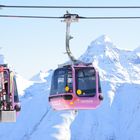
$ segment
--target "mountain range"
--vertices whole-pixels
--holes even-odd
[[[134,50],[126,50],[118,49],[107,35],[103,35],[90,43],[85,53],[78,59],[85,62],[92,63],[99,71],[101,79],[101,83],[104,99],[101,105],[98,109],[94,110],[82,110],[77,112],[71,111],[53,111],[48,103],[48,99],[51,82],[51,77],[54,70],[49,70],[44,72],[40,72],[36,75],[29,81],[23,78],[17,73],[17,83],[21,101],[22,109],[17,119],[17,123],[0,123],[0,139],[3,140],[136,140],[140,139],[140,82],[140,46]],[[0,61],[3,61],[3,55],[0,55]]]

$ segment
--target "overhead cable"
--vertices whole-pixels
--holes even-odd
[[[73,9],[140,9],[140,6],[33,6],[19,5],[0,5],[0,8],[30,8],[28,9],[32,8],[37,9],[35,8],[43,9],[41,8],[46,9],[44,8],[52,9],[56,9],[54,8],[58,9],[60,8],[61,9],[66,8],[64,9],[68,8]]]
[[[68,17],[61,16],[63,17],[49,16],[43,16],[29,15],[31,16],[27,15],[0,15],[0,18],[29,18],[33,19],[31,18],[38,19],[64,19]],[[92,19],[90,20],[94,19],[92,20],[97,19],[140,19],[140,16],[101,16],[89,17],[85,17],[79,16],[76,18],[81,19]]]

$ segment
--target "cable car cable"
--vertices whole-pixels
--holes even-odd
[[[58,17],[44,16],[34,16],[20,15],[0,15],[0,18],[9,18],[7,17],[12,18],[29,18],[33,19],[31,18],[38,19],[60,19],[64,17]]]
[[[39,19],[65,19],[68,17],[61,16],[63,17],[49,16],[43,16],[29,15],[0,15],[0,18],[24,18]],[[103,19],[107,20],[105,19],[140,19],[140,16],[103,16],[99,17],[101,16],[97,17],[99,16],[91,17],[86,17],[78,16],[77,19],[92,19],[90,20],[94,19],[93,20]]]
[[[68,8],[75,9],[139,9],[140,7],[140,6],[32,6],[18,5],[20,6],[16,5],[0,5],[0,8],[29,8],[38,9],[36,8],[41,9],[41,8],[46,9],[44,8],[52,9],[50,8],[55,9],[55,8],[58,9]]]

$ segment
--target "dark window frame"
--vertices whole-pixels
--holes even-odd
[[[95,67],[79,67],[81,68],[76,68],[75,71],[75,78],[76,82],[75,80],[76,86],[76,91],[75,91],[77,96],[82,97],[92,97],[96,95],[96,89],[97,91],[96,87],[96,83],[97,85],[96,80],[96,72],[94,68]],[[86,70],[94,70],[94,73],[93,78],[95,78],[93,84],[95,83],[94,88],[92,89],[86,89],[88,90],[84,89],[80,89],[78,85],[78,81],[80,78],[83,80],[83,83],[85,84],[86,82],[84,80],[86,79],[83,79],[82,78],[87,78],[88,81],[89,80],[91,79],[88,79],[89,76],[90,78],[90,75],[87,75]],[[78,77],[78,74],[79,70],[83,72],[83,75],[84,77]],[[84,94],[78,95],[77,92],[78,88],[79,89],[84,93],[86,94]],[[84,85],[83,86],[80,87],[82,87],[86,86]],[[91,92],[93,93],[88,93]]]
[[[13,76],[13,80],[14,88],[14,102],[18,103],[19,101],[18,91],[17,87],[16,78],[17,77]]]
[[[71,73],[71,77],[72,79],[71,80],[73,81],[72,72],[72,68],[70,67],[62,67],[64,68],[59,68],[54,71],[52,78],[51,87],[50,91],[50,95],[57,95],[63,93],[68,93],[65,91],[65,87],[68,86],[69,86],[68,79],[69,78],[68,75],[69,70]],[[63,79],[64,80],[61,86],[62,86],[63,89],[60,90],[58,86],[59,86],[59,80],[58,82],[59,78],[59,75],[61,79],[61,75]],[[73,92],[73,83],[71,83],[71,87],[69,87]],[[62,71],[62,75],[61,74],[60,72]]]

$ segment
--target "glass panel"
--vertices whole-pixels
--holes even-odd
[[[82,96],[94,96],[96,93],[96,76],[94,68],[80,68],[76,70],[76,91],[79,90],[80,90],[79,94],[77,95]]]
[[[73,84],[72,75],[72,71],[69,69],[67,72],[67,81],[66,85],[69,87],[69,91],[72,92],[73,90]]]
[[[2,73],[0,73],[0,92],[2,92],[2,85],[3,81],[2,83],[3,79]]]
[[[18,103],[19,101],[18,92],[17,88],[16,79],[17,78],[13,77],[14,87],[14,102]]]
[[[57,76],[57,92],[60,93],[64,93],[65,87],[65,73],[61,74],[63,73],[59,73]]]
[[[56,70],[55,69],[52,79],[50,94],[52,95],[57,94],[63,93],[67,92],[65,90],[65,88],[67,85],[71,92],[72,90],[72,73],[71,69],[67,68],[61,68]]]

